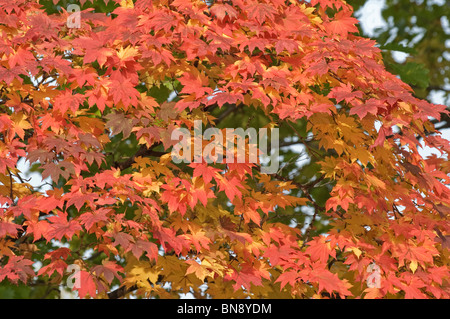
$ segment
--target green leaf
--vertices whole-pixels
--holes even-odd
[[[417,52],[414,48],[408,47],[405,46],[399,43],[389,43],[381,46],[380,47],[381,50],[397,51],[412,54],[417,54]]]
[[[418,86],[422,88],[426,88],[429,84],[430,80],[429,75],[429,70],[422,64],[412,62],[408,62],[404,64],[390,64],[389,66],[394,72],[400,76],[403,81],[409,84],[414,86]]]

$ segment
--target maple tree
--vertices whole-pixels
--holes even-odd
[[[81,27],[69,28],[66,23],[70,15],[57,1],[0,0],[1,59],[0,66],[0,203],[0,286],[24,284],[47,297],[55,296],[53,288],[67,284],[69,264],[80,268],[74,287],[81,298],[119,298],[127,296],[173,298],[188,292],[199,298],[448,298],[450,185],[448,157],[450,142],[442,138],[431,121],[446,113],[444,105],[433,105],[415,97],[411,88],[386,70],[376,41],[359,37],[351,6],[341,0],[282,1],[236,0],[207,2],[195,0],[82,1]],[[260,163],[174,163],[171,158],[171,132],[180,127],[192,130],[194,121],[201,120],[205,127],[279,127],[282,165],[276,174],[262,174]],[[47,182],[44,189],[27,181],[17,164],[25,159]],[[376,263],[380,273],[380,287],[367,287],[368,267]],[[426,145],[439,153],[422,157],[420,151]],[[305,147],[301,155],[291,147],[296,144]],[[302,165],[297,165],[302,154],[308,158]]]

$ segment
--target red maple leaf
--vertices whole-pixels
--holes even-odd
[[[153,14],[151,18],[147,23],[148,26],[155,30],[155,32],[159,30],[163,30],[166,32],[170,32],[171,28],[177,25],[177,20],[175,16],[170,12],[170,13],[166,11],[160,10],[156,10]]]
[[[260,23],[262,25],[264,21],[269,20],[273,20],[275,15],[277,12],[275,8],[271,5],[264,3],[257,3],[251,5],[247,7],[247,12],[248,16],[250,19],[254,19]]]
[[[233,200],[235,196],[241,197],[241,192],[238,187],[242,185],[241,184],[238,178],[233,176],[230,180],[224,177],[220,176],[218,180],[219,190],[221,191],[225,191],[225,193],[229,199],[229,200]]]
[[[336,13],[333,20],[324,24],[327,31],[331,33],[338,34],[345,36],[350,32],[358,32],[358,28],[354,25],[358,23],[358,20],[352,16],[352,12],[347,10],[342,10]]]
[[[16,237],[19,229],[23,229],[22,228],[21,226],[14,223],[0,221],[0,238],[2,238],[6,236]]]
[[[120,102],[127,107],[131,105],[137,105],[140,95],[138,91],[134,87],[134,86],[129,79],[122,79],[120,80],[115,80],[111,81],[110,88],[109,92],[112,96],[114,103],[118,104]]]
[[[35,274],[31,266],[34,263],[30,260],[24,258],[24,256],[17,256],[13,255],[8,258],[8,262],[0,268],[0,282],[7,278],[12,282],[16,284],[19,280],[26,283],[28,276],[34,276]]]
[[[103,275],[106,280],[110,285],[114,279],[115,278],[117,278],[120,282],[123,278],[117,273],[122,272],[123,272],[123,267],[122,267],[115,262],[113,261],[103,260],[102,265],[98,265],[92,268],[92,272],[99,276]]]
[[[93,225],[103,221],[104,222],[108,221],[108,217],[107,215],[110,211],[110,209],[106,208],[101,208],[92,212],[87,212],[79,216],[78,219],[85,227],[88,232],[92,227]]]
[[[74,220],[69,221],[67,213],[63,212],[59,212],[57,216],[48,217],[48,221],[52,222],[51,223],[47,235],[48,237],[53,238],[60,240],[65,236],[67,238],[71,238],[80,231],[83,229],[78,222]]]
[[[308,242],[308,246],[305,252],[305,253],[310,255],[312,261],[319,261],[323,263],[327,262],[330,256],[334,257],[335,259],[336,253],[336,252],[332,246],[331,248],[331,243],[323,236],[319,236]]]
[[[328,95],[329,98],[333,98],[335,99],[337,103],[340,103],[344,99],[347,103],[351,103],[356,98],[360,98],[360,100],[363,96],[363,93],[360,91],[353,91],[352,85],[348,84],[341,84],[340,86],[336,87],[333,88]]]
[[[375,115],[378,113],[378,109],[384,105],[381,101],[374,99],[370,99],[362,103],[356,103],[356,105],[352,106],[349,113],[351,115],[355,114],[359,116],[358,117],[362,119],[363,118],[369,113]]]
[[[198,177],[198,176],[202,177],[203,181],[207,184],[211,181],[213,177],[216,178],[221,170],[213,167],[209,165],[206,163],[192,163],[187,166],[194,168],[193,175],[193,177]]]
[[[348,289],[352,287],[352,285],[348,283],[347,279],[340,280],[337,274],[333,274],[328,270],[315,267],[315,269],[311,272],[309,276],[307,277],[309,281],[318,283],[318,287],[319,291],[325,290],[330,293],[337,292],[341,296],[351,295],[352,294]]]
[[[295,284],[296,284],[299,278],[299,275],[297,271],[291,270],[292,271],[287,271],[281,274],[280,275],[275,282],[280,282],[281,289],[283,289],[284,286],[289,283],[293,288]]]
[[[321,59],[313,63],[308,67],[307,71],[313,75],[322,75],[326,74],[329,70],[329,67],[325,59]]]
[[[212,105],[216,103],[221,107],[226,103],[232,104],[236,104],[239,100],[243,101],[244,99],[243,95],[240,93],[235,93],[237,94],[226,92],[217,92],[208,100],[207,105]]]
[[[180,83],[184,86],[180,93],[195,94],[195,97],[198,98],[211,94],[213,90],[208,86],[208,82],[206,77],[202,76],[199,74],[196,76],[192,74],[188,73],[184,73],[182,77],[179,78]]]
[[[238,15],[238,13],[236,9],[228,4],[215,3],[210,9],[211,13],[215,16],[220,20],[222,21],[223,20],[227,17],[231,20],[236,18]]]
[[[108,57],[114,55],[114,51],[110,48],[105,47],[106,38],[103,33],[94,33],[92,38],[90,37],[80,37],[74,40],[73,43],[75,50],[75,54],[79,53],[84,55],[84,63],[91,63],[97,60],[100,66],[104,65]],[[84,54],[82,53],[82,50],[86,50]]]
[[[139,259],[144,251],[145,253],[146,251],[146,256],[151,260],[156,260],[158,256],[158,249],[157,245],[153,243],[146,240],[138,239],[135,243],[131,244],[131,250],[134,256]]]

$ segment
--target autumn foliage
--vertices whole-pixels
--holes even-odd
[[[68,265],[76,264],[80,269],[75,287],[80,297],[115,298],[130,296],[177,298],[180,293],[192,293],[198,298],[449,298],[449,258],[450,166],[447,158],[450,146],[430,121],[439,118],[446,107],[417,99],[409,86],[385,70],[376,42],[359,36],[351,7],[342,0],[235,0],[223,1],[177,0],[82,2],[81,27],[69,28],[66,23],[70,14],[55,1],[0,0],[0,228],[0,284],[66,285]],[[174,163],[171,159],[171,132],[178,127],[193,129],[193,120],[202,120],[204,126],[224,129],[233,125],[281,128],[281,146],[296,142],[303,145],[315,169],[309,175],[285,159],[291,154],[284,150],[278,174],[261,174],[259,163]],[[25,160],[49,184],[43,189],[29,183],[17,165]],[[367,286],[368,266],[375,263],[380,269],[380,287]],[[436,151],[425,158],[419,151],[426,146]],[[305,209],[312,213],[305,219]],[[327,192],[322,201],[320,191]]]

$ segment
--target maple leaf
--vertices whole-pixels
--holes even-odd
[[[426,298],[425,294],[419,289],[425,287],[425,285],[423,281],[416,277],[412,277],[408,283],[402,283],[401,287],[405,292],[405,298],[408,299],[424,299]]]
[[[256,269],[247,263],[243,263],[238,271],[235,268],[231,276],[228,275],[224,278],[230,277],[231,280],[235,281],[235,284],[232,285],[235,291],[242,287],[246,289],[250,289],[252,285],[258,286],[262,285],[262,278],[268,278],[268,274],[258,269]]]
[[[89,85],[95,85],[98,76],[95,69],[91,67],[85,67],[87,68],[77,69],[71,69],[72,73],[71,77],[70,78],[78,83],[78,86],[81,87],[86,83]]]
[[[160,10],[155,12],[154,13],[151,19],[147,22],[149,26],[155,30],[156,31],[160,30],[164,30],[165,32],[169,32],[172,27],[177,25],[177,21],[174,15],[165,11]]]
[[[361,98],[363,97],[363,93],[359,91],[353,91],[353,89],[350,84],[341,84],[341,86],[333,88],[328,95],[328,97],[333,98],[335,99],[337,103],[339,103],[343,100],[344,100],[348,103],[350,103],[354,101],[357,96],[357,98]]]
[[[45,239],[49,240],[52,238],[47,235],[50,229],[50,225],[51,224],[44,220],[42,221],[33,222],[29,221],[25,221],[24,223],[27,227],[27,231],[29,234],[33,234],[33,242],[37,241],[38,240],[42,237],[47,238]]]
[[[67,213],[61,212],[56,216],[47,217],[51,223],[48,231],[47,236],[60,240],[64,237],[68,238],[72,238],[76,234],[82,229],[78,222],[74,220],[69,221]]]
[[[180,93],[195,94],[196,99],[197,98],[210,94],[214,91],[208,87],[208,80],[205,76],[200,73],[196,76],[194,74],[186,73],[181,77],[179,79],[180,83],[184,86]]]
[[[132,258],[126,266],[125,270],[130,277],[125,278],[125,283],[130,286],[136,284],[140,287],[150,287],[150,283],[153,284],[157,283],[160,271],[152,267],[150,263],[142,261]]]
[[[203,282],[207,276],[210,276],[212,272],[205,267],[205,266],[198,262],[193,260],[187,260],[186,263],[190,265],[189,266],[186,271],[186,275],[188,275],[192,273],[196,275],[198,279],[199,279]]]
[[[61,276],[63,276],[65,271],[66,271],[68,266],[66,262],[62,261],[64,260],[56,259],[58,260],[53,261],[49,264],[40,268],[37,274],[39,276],[45,274],[49,276],[51,276],[56,272]]]
[[[258,4],[253,4],[247,8],[248,15],[250,19],[254,19],[260,23],[261,24],[267,20],[273,21],[274,17],[277,12],[274,7],[268,4],[264,3],[256,3]]]
[[[238,232],[234,231],[224,230],[223,233],[232,241],[238,241],[242,243],[242,244],[249,243],[253,242],[253,241],[252,237],[248,234],[243,232]]]
[[[146,256],[151,260],[156,260],[158,257],[158,247],[154,243],[144,240],[138,239],[135,244],[131,244],[131,250],[134,256],[139,259],[144,251],[146,252]]]
[[[219,92],[217,93],[216,93],[208,100],[207,105],[212,105],[217,103],[219,107],[221,107],[226,103],[232,104],[236,104],[239,100],[243,100],[244,99],[242,94],[238,93],[239,94],[235,94],[227,92]]]
[[[239,179],[237,177],[233,177],[229,180],[226,178],[220,176],[218,182],[220,191],[225,191],[225,193],[230,200],[234,200],[232,199],[236,196],[240,197],[239,196],[242,194],[238,187],[239,187],[240,183]]]
[[[206,184],[210,183],[213,177],[215,178],[219,176],[218,173],[222,170],[213,167],[209,165],[206,163],[192,163],[188,165],[193,168],[194,168],[193,175],[193,177],[202,177],[205,183]]]
[[[44,258],[46,259],[50,259],[53,261],[57,260],[61,258],[66,259],[70,254],[70,249],[69,249],[65,247],[61,247],[54,250],[45,254]]]
[[[308,242],[308,246],[305,252],[311,256],[311,260],[315,261],[319,261],[323,263],[329,262],[328,261],[329,257],[331,256],[335,258],[336,254],[335,250],[331,247],[331,243],[325,239],[327,238],[323,236],[320,236]]]
[[[102,265],[98,265],[92,268],[92,272],[93,272],[98,276],[99,276],[103,275],[106,280],[110,285],[114,279],[115,278],[117,278],[120,282],[123,278],[117,273],[122,272],[123,272],[123,267],[112,261],[104,260],[102,263]]]
[[[26,120],[27,116],[21,112],[12,115],[11,118],[13,120],[14,124],[14,129],[18,136],[22,139],[24,138],[25,134],[25,130],[28,129],[32,128],[31,124]]]
[[[214,14],[218,19],[222,21],[227,17],[231,20],[237,18],[238,14],[237,10],[233,7],[228,4],[218,3],[214,3],[214,4],[210,9],[212,14]]]
[[[278,54],[279,54],[285,50],[290,54],[291,54],[298,50],[299,46],[299,45],[297,42],[297,41],[290,39],[279,39],[275,44],[275,49],[277,53]]]
[[[364,295],[364,299],[378,299],[383,297],[382,291],[378,288],[367,288],[363,291],[367,293]]]
[[[134,241],[133,237],[130,235],[126,233],[122,232],[118,232],[113,235],[114,240],[114,246],[121,245],[126,251]]]
[[[1,66],[0,67],[0,81],[6,81],[4,82],[8,85],[16,78],[22,80],[19,76],[20,73],[21,75],[24,71],[24,68],[21,66],[16,66],[8,69]]]
[[[13,223],[0,221],[0,238],[7,236],[9,236],[16,237],[18,233],[18,230],[21,230],[22,228],[21,226]]]
[[[359,118],[363,119],[368,113],[375,115],[378,113],[378,109],[382,106],[382,102],[379,101],[374,99],[369,99],[369,100],[363,103],[358,103],[350,109],[349,115],[350,114],[351,115],[355,114],[359,116]]]
[[[38,201],[34,196],[30,195],[25,197],[20,198],[17,202],[17,206],[12,207],[10,211],[12,212],[14,217],[17,217],[23,214],[23,216],[30,220],[35,220],[37,217],[38,210],[36,208]]]
[[[104,43],[105,39],[103,38],[103,34],[99,34],[101,35],[96,35],[92,38],[88,37],[82,37],[78,38],[73,41],[75,52],[79,52],[81,49],[85,50],[84,59],[84,63],[91,63],[97,60],[101,67],[103,66],[109,56],[113,56],[114,52],[111,48],[107,48]]]
[[[74,114],[83,103],[84,99],[84,96],[80,94],[72,94],[72,90],[66,90],[65,92],[59,95],[55,98],[54,102],[54,106],[55,110],[60,110],[61,114],[65,114],[69,108]]]
[[[22,66],[27,65],[30,61],[34,61],[35,59],[33,54],[32,51],[25,49],[27,48],[19,47],[16,52],[11,55],[8,61],[10,68],[14,68],[17,65]]]
[[[120,102],[122,102],[124,106],[136,105],[140,96],[139,92],[134,88],[134,86],[129,79],[122,79],[120,80],[115,80],[111,81],[110,88],[110,92],[112,92],[113,101],[117,104]]]
[[[351,295],[351,292],[348,290],[353,286],[345,279],[341,281],[336,274],[331,273],[327,270],[316,269],[311,275],[311,281],[318,281],[318,287],[319,291],[325,290],[330,293],[337,292],[341,296],[346,296]]]
[[[13,283],[17,284],[19,280],[26,283],[29,276],[34,276],[35,274],[31,266],[33,262],[24,258],[24,256],[15,256],[13,255],[9,257],[8,261],[5,265],[0,268],[0,281],[6,278],[13,282]]]
[[[170,119],[175,119],[179,113],[176,109],[175,106],[176,102],[164,102],[160,107],[160,111],[158,111],[158,115],[163,121],[167,121]]]
[[[88,193],[84,194],[80,192],[75,192],[70,195],[70,199],[67,202],[67,207],[71,206],[72,204],[77,208],[78,212],[86,202],[91,203],[96,199],[98,198],[98,195],[94,193]]]
[[[191,234],[185,234],[184,237],[193,244],[196,250],[198,251],[202,251],[202,247],[203,248],[209,249],[209,245],[211,241],[207,236],[206,238],[206,233],[202,231],[198,231]]]
[[[283,289],[285,285],[289,283],[293,288],[299,278],[299,276],[298,272],[294,271],[286,271],[279,276],[275,282],[280,282],[280,286],[282,290]]]
[[[120,133],[122,133],[124,139],[128,138],[130,136],[132,129],[132,122],[130,119],[126,118],[124,114],[119,112],[114,112],[104,116],[107,120],[105,127],[111,129],[111,134],[116,135]]]
[[[325,59],[321,59],[312,64],[308,67],[308,72],[309,72],[313,75],[322,75],[326,74],[329,70],[329,67]]]
[[[44,169],[42,173],[42,178],[45,179],[50,176],[53,182],[57,183],[58,181],[60,176],[61,176],[65,179],[69,179],[70,175],[75,173],[74,166],[71,162],[62,161],[57,163],[52,162],[41,165]]]
[[[87,212],[79,216],[78,219],[85,226],[86,230],[90,230],[94,224],[98,224],[98,223],[103,221],[104,222],[108,221],[108,217],[107,214],[111,211],[108,209],[104,208],[100,208],[100,209],[93,212]],[[84,205],[84,200],[83,203]]]
[[[240,51],[244,53],[245,48],[248,48],[249,52],[253,52],[256,48],[262,51],[264,51],[264,50],[269,43],[267,39],[259,37],[250,38],[244,37],[240,42]]]

